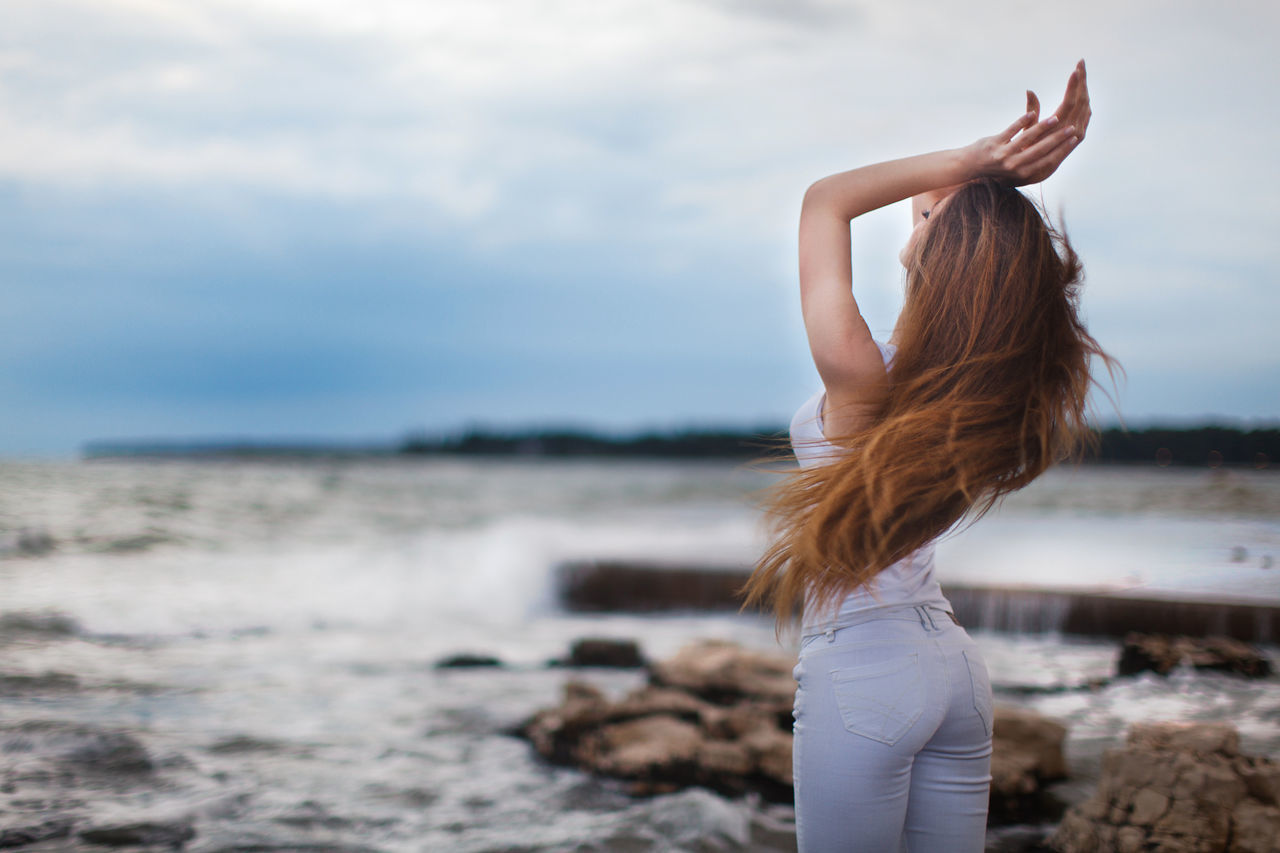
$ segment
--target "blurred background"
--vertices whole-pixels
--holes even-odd
[[[621,0],[605,3],[498,0],[5,0],[0,21],[0,845],[32,851],[185,845],[192,850],[435,851],[794,850],[786,808],[692,789],[633,800],[624,784],[549,765],[511,731],[560,698],[568,673],[545,665],[585,636],[631,641],[652,661],[708,636],[787,656],[768,619],[692,593],[735,586],[767,542],[756,500],[777,474],[748,462],[817,388],[798,309],[794,236],[802,193],[815,178],[862,164],[966,143],[1004,128],[1023,111],[1028,87],[1052,111],[1078,58],[1087,59],[1094,114],[1087,140],[1047,184],[1027,190],[1065,223],[1088,274],[1082,306],[1091,331],[1128,374],[1095,408],[1108,433],[1106,463],[1057,469],[938,550],[938,575],[988,661],[998,703],[1062,721],[1070,778],[1053,789],[1059,810],[1095,789],[1103,756],[1137,720],[1232,721],[1247,753],[1280,756],[1280,689],[1265,669],[1280,634],[1280,306],[1276,4],[832,2],[828,0]],[[900,305],[909,210],[898,204],[854,223],[855,291],[874,334],[888,337]],[[1231,636],[1253,654],[1252,677],[1182,664],[1166,675],[1120,673],[1121,637],[1131,629]],[[639,573],[687,573],[644,609],[574,597],[583,578],[615,593]],[[1032,849],[1057,819],[1052,809],[992,831],[992,850]],[[575,670],[613,699],[644,683],[644,670]],[[495,665],[440,668],[463,654]]]

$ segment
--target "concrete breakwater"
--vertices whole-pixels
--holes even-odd
[[[943,586],[960,622],[968,628],[1013,633],[1057,633],[1120,638],[1131,632],[1230,637],[1249,642],[1280,643],[1280,604],[1265,601],[1229,600],[1204,600],[1151,591],[1060,590],[948,584]],[[739,592],[750,573],[742,566],[697,566],[626,560],[564,562],[555,572],[559,602],[572,612],[637,612],[734,610],[740,606]]]

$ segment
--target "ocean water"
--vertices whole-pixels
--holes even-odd
[[[569,673],[544,666],[581,636],[633,637],[655,659],[696,638],[720,637],[758,648],[778,648],[771,623],[756,615],[586,615],[565,613],[555,599],[554,568],[564,560],[611,557],[732,566],[748,565],[766,541],[754,497],[775,475],[735,464],[383,459],[356,461],[168,461],[0,462],[0,615],[60,614],[73,625],[0,632],[0,676],[47,676],[44,687],[0,689],[0,721],[53,720],[130,730],[164,767],[164,786],[144,793],[99,792],[65,808],[99,822],[194,817],[197,834],[187,849],[209,851],[249,847],[387,850],[785,850],[786,814],[751,801],[733,801],[699,790],[633,801],[615,784],[542,763],[506,730],[557,699]],[[937,557],[942,581],[1058,589],[1091,589],[1280,603],[1280,476],[1271,471],[1089,468],[1052,472],[985,520],[941,543]],[[1254,681],[1189,672],[1114,681],[1099,689],[1075,689],[1112,674],[1118,651],[1115,642],[1053,635],[1019,636],[976,630],[1001,700],[1047,712],[1069,725],[1068,757],[1076,774],[1062,795],[1080,796],[1095,777],[1100,754],[1136,719],[1231,719],[1251,751],[1280,756],[1280,679]],[[459,651],[495,655],[508,664],[501,670],[436,671],[434,661]],[[637,673],[594,671],[583,676],[618,694],[641,683]],[[42,811],[11,793],[0,801],[0,828]]]

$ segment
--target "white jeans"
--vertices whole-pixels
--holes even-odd
[[[908,605],[839,622],[803,639],[795,672],[797,683],[793,753],[798,843],[801,853],[887,853],[937,851],[980,853],[984,848],[990,779],[992,700],[988,672],[971,638],[946,611],[933,607]]]

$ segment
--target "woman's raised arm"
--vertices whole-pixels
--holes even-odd
[[[845,417],[855,418],[878,402],[886,387],[886,375],[882,357],[861,314],[852,290],[850,221],[862,214],[935,188],[959,184],[975,177],[961,150],[942,151],[872,165],[823,178],[808,189],[802,205],[799,230],[799,272],[802,312],[812,357],[828,394],[824,425],[829,437],[852,431],[855,423]]]
[[[962,148],[934,152],[866,166],[820,179],[807,190],[802,206],[799,233],[799,271],[803,317],[813,359],[827,391],[826,432],[830,437],[853,431],[861,414],[877,404],[887,385],[884,364],[852,292],[850,221],[858,216],[904,199],[923,196],[986,176],[1018,185],[1039,181],[1052,174],[1080,140],[1090,115],[1082,61],[1071,75],[1062,106],[1049,118],[1038,122],[1038,109],[1030,109],[1002,132]]]

